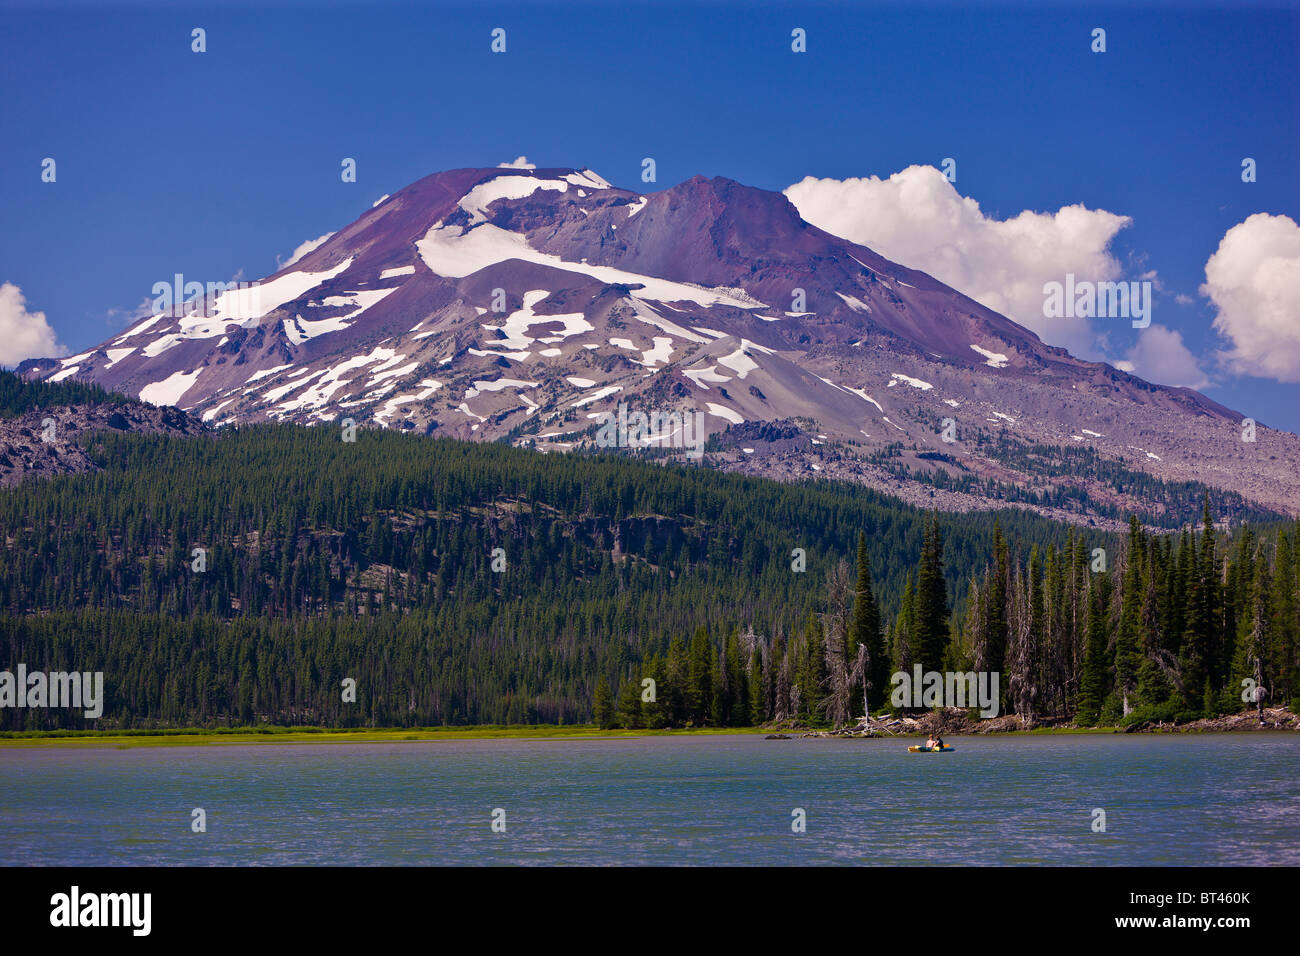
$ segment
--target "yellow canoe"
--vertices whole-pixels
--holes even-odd
[[[922,746],[909,746],[908,751],[914,753],[930,753],[949,752],[956,748],[946,745],[941,748],[929,748]]]

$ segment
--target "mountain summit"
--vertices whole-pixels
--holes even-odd
[[[870,484],[910,499],[961,509],[1011,500],[1066,517],[1112,520],[1129,508],[1160,524],[1185,519],[1173,483],[1196,482],[1241,494],[1228,513],[1255,506],[1300,513],[1300,438],[1259,427],[1253,443],[1242,439],[1242,416],[1189,389],[1157,386],[1105,364],[1083,361],[932,278],[806,223],[785,196],[722,178],[695,177],[659,192],[618,189],[589,169],[455,169],[426,177],[385,199],[302,257],[251,287],[219,291],[158,312],[95,349],[64,359],[25,362],[19,371],[51,381],[86,379],[159,405],[176,405],[217,425],[273,419],[307,424],[339,421],[563,450],[596,444],[601,423],[629,410],[700,417],[711,465],[781,478],[836,477]],[[641,442],[678,448],[671,433]]]

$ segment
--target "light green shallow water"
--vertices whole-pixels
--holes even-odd
[[[760,736],[655,737],[612,740],[488,740],[367,744],[94,749],[0,749],[0,865],[298,864],[978,864],[1193,865],[1300,864],[1300,734],[1259,735],[958,737],[950,755],[908,755],[909,740],[798,739],[768,742]],[[189,824],[195,806],[207,811],[207,833],[192,833]],[[807,833],[791,832],[794,808],[806,811]],[[491,812],[505,809],[506,833],[491,831]],[[1106,810],[1106,832],[1092,831],[1094,807]]]

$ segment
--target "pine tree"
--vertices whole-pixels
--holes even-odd
[[[1211,510],[1208,491],[1203,499],[1203,528],[1202,549],[1199,563],[1205,579],[1205,659],[1206,679],[1212,691],[1222,687],[1226,680],[1227,661],[1223,659],[1224,648],[1223,621],[1223,594],[1222,567],[1217,551],[1217,538]]]
[[[892,630],[891,641],[892,652],[891,656],[895,670],[911,674],[916,661],[915,650],[917,645],[916,626],[916,593],[910,572],[906,577],[899,611]]]
[[[767,722],[768,718],[766,703],[767,695],[765,689],[764,672],[762,666],[762,655],[761,648],[756,646],[751,654],[748,678],[749,714],[748,722],[750,726],[760,726]]]
[[[1130,713],[1135,702],[1139,671],[1142,661],[1140,627],[1140,606],[1142,594],[1143,568],[1142,558],[1144,542],[1143,531],[1136,517],[1131,515],[1122,586],[1120,617],[1115,650],[1115,670],[1117,690],[1122,697],[1124,715]]]
[[[667,679],[666,662],[661,655],[653,654],[647,663],[643,675],[653,680],[654,700],[642,702],[642,710],[646,728],[659,729],[669,726],[670,716],[670,709],[663,695],[666,691]]]
[[[1086,645],[1077,704],[1077,722],[1084,725],[1095,725],[1099,720],[1101,709],[1107,693],[1107,663],[1106,598],[1104,585],[1100,580],[1089,584],[1086,623]]]
[[[593,710],[594,720],[600,729],[612,729],[615,725],[615,717],[613,700],[608,680],[602,675],[599,679],[595,691]]]
[[[725,665],[725,650],[721,650],[712,655],[710,683],[712,688],[712,696],[709,711],[709,723],[716,727],[727,726],[732,692],[729,682],[728,671]]]
[[[792,671],[787,648],[783,635],[778,632],[773,641],[768,657],[768,669],[772,693],[771,716],[773,721],[782,722],[790,719],[793,714],[792,703],[790,699],[792,680]]]
[[[669,726],[684,726],[691,716],[692,701],[690,659],[687,647],[680,635],[673,637],[669,647],[665,683],[658,691],[664,698]]]
[[[738,630],[733,630],[729,636],[726,648],[726,668],[728,675],[729,693],[729,710],[726,723],[730,726],[747,726],[750,722],[749,681],[742,663]]]
[[[1271,701],[1275,705],[1290,704],[1292,711],[1300,710],[1300,579],[1297,574],[1296,545],[1300,540],[1295,533],[1282,532],[1277,537],[1270,599],[1271,619],[1269,627],[1268,668],[1275,691]],[[1300,522],[1295,530],[1300,533]]]
[[[1273,693],[1274,676],[1269,669],[1270,631],[1274,619],[1271,606],[1272,584],[1266,563],[1262,560],[1251,562],[1248,581],[1243,588],[1244,598],[1243,612],[1239,617],[1237,646],[1229,686],[1225,688],[1224,698],[1241,693],[1243,688],[1255,688],[1256,692],[1243,698],[1245,702],[1254,704],[1261,720],[1264,701]],[[1238,710],[1240,705],[1233,699],[1232,711]]]
[[[827,680],[825,653],[820,626],[815,617],[809,615],[805,627],[803,645],[800,652],[800,665],[798,683],[800,701],[798,716],[807,721],[817,720],[822,708]]]
[[[616,713],[618,726],[628,729],[639,729],[645,727],[640,681],[639,677],[634,674],[624,681],[620,688]]]
[[[994,673],[1004,673],[1008,640],[1007,605],[1009,582],[1009,558],[1008,547],[999,521],[995,521],[993,536],[993,566],[992,573],[985,591],[985,605],[987,613],[983,656],[977,655],[975,666],[978,671]],[[1008,693],[1007,680],[1000,680],[1001,693],[1005,697]]]
[[[941,670],[949,638],[949,612],[943,562],[943,539],[936,514],[927,528],[918,570],[915,596],[916,606],[916,656],[924,671]]]
[[[687,689],[688,720],[696,726],[702,726],[708,723],[712,715],[713,699],[713,677],[716,666],[715,656],[706,628],[702,626],[696,629],[690,645]]]
[[[1206,698],[1212,698],[1216,684],[1217,663],[1216,656],[1222,642],[1222,629],[1220,568],[1216,548],[1216,538],[1207,494],[1204,500],[1202,530],[1199,540],[1188,555],[1190,563],[1188,577],[1190,593],[1186,600],[1188,608],[1184,637],[1179,661],[1188,709],[1204,712]]]
[[[890,663],[886,654],[881,630],[880,613],[873,591],[869,557],[867,552],[865,535],[860,532],[857,555],[857,578],[852,623],[850,630],[852,654],[855,658],[860,653],[864,654],[863,675],[868,696],[868,713],[881,708],[887,696]]]

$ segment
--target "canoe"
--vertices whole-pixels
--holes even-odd
[[[946,745],[941,748],[929,748],[922,746],[909,746],[908,751],[914,753],[929,753],[948,752],[954,750],[954,746]]]

